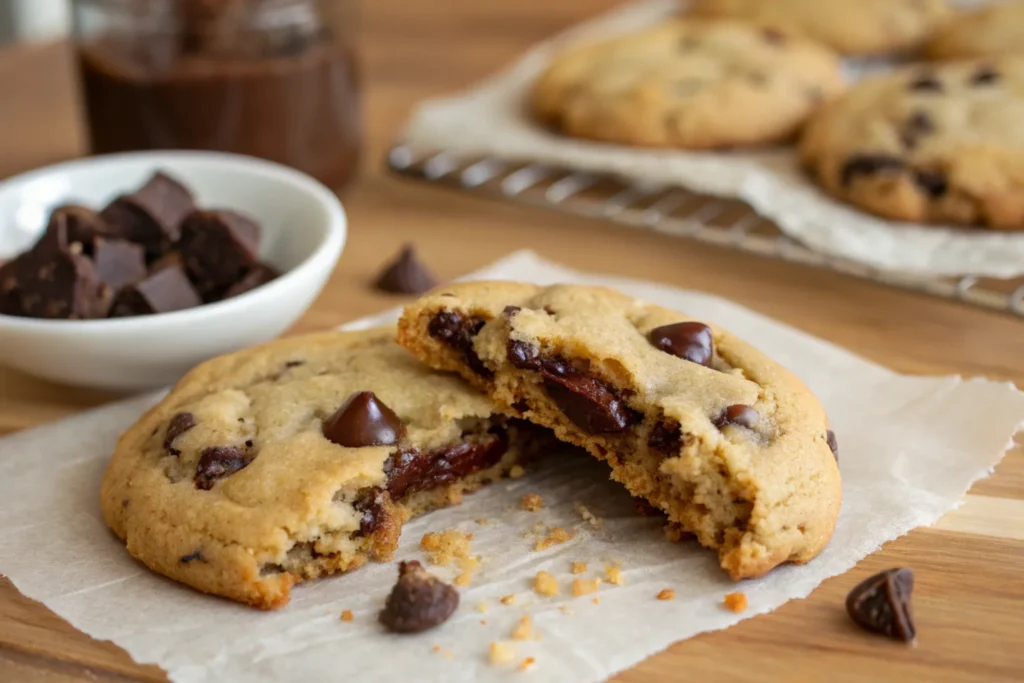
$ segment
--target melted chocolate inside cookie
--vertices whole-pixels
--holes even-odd
[[[493,372],[486,367],[473,348],[473,341],[475,337],[486,322],[483,318],[464,315],[456,311],[441,311],[429,322],[428,329],[430,336],[444,343],[461,354],[466,364],[478,374],[487,378],[493,377]]]

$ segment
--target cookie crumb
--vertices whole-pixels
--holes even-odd
[[[724,596],[724,606],[735,613],[740,613],[744,611],[748,608],[748,599],[744,592],[733,592]]]
[[[551,596],[558,594],[558,585],[557,581],[553,575],[546,571],[539,571],[535,577],[534,590],[537,594]]]
[[[478,519],[474,521],[477,525],[484,526],[489,526],[491,523],[491,521],[487,519]]]
[[[521,504],[524,509],[531,512],[535,512],[544,507],[544,501],[540,495],[534,493],[529,493],[522,497]]]
[[[529,669],[534,665],[536,661],[534,657],[526,657],[519,665],[517,669],[525,671]]]
[[[487,622],[485,619],[481,619],[480,622],[480,624],[486,626]]]
[[[515,640],[528,640],[533,634],[533,624],[530,616],[523,616],[520,620],[518,624],[513,630],[511,636]]]
[[[342,621],[349,622],[353,621],[354,615],[351,610],[345,610],[341,613],[340,618]]]
[[[486,613],[489,608],[488,604],[485,602],[479,602],[475,607],[478,612],[482,613]]]
[[[606,576],[606,581],[611,584],[619,586],[624,585],[625,581],[622,575],[621,568],[616,564],[610,564],[605,566]]]
[[[456,576],[453,581],[454,584],[461,587],[466,587],[470,585],[472,578],[472,574],[469,572],[463,572]]]
[[[448,660],[454,659],[455,655],[454,651],[450,650],[445,650],[442,654],[443,657]]]
[[[656,596],[658,600],[671,600],[675,598],[675,591],[670,588],[665,588],[660,591]]]
[[[584,562],[574,561],[572,564],[571,572],[575,575],[581,574],[587,571],[588,565]]]
[[[509,478],[513,479],[517,479],[523,477],[526,473],[525,469],[519,465],[513,465],[510,469],[508,473]]]
[[[573,538],[574,534],[561,527],[555,527],[550,529],[546,537],[537,541],[534,548],[537,552],[545,550],[552,546],[564,543]]]
[[[595,596],[592,600],[593,604],[597,605],[600,604],[600,598],[597,596]]]
[[[489,654],[489,662],[493,665],[503,664],[511,662],[515,656],[515,649],[512,643],[498,641],[490,643]]]
[[[561,605],[560,607],[559,605],[559,611],[566,615],[570,615],[574,613],[573,612],[569,607],[565,605]]]
[[[592,527],[596,529],[603,529],[603,521],[594,515],[589,510],[584,504],[577,502],[575,505],[575,509],[582,519],[588,523]]]
[[[432,652],[436,653],[440,653],[442,648],[441,647],[440,645],[436,645],[432,648]]]
[[[458,591],[431,575],[417,561],[399,562],[399,577],[387,599],[384,608],[379,615],[380,622],[391,631],[397,633],[417,633],[437,626],[447,620],[457,609],[459,602]]]
[[[573,596],[578,597],[594,593],[599,590],[600,579],[585,580],[578,578],[573,580],[572,589]]]
[[[455,529],[449,529],[439,532],[430,532],[421,537],[420,548],[426,552],[430,564],[447,566],[456,558],[470,558],[470,543],[473,534],[467,534]]]
[[[509,595],[505,595],[500,598],[500,602],[504,605],[512,605],[516,603],[516,597],[513,593]]]

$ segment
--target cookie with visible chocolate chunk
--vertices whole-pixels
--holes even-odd
[[[865,55],[911,50],[927,38],[931,32],[948,21],[952,13],[947,0],[695,0],[688,11],[699,16],[724,17],[765,23],[801,33],[819,41],[844,54]]]
[[[823,46],[772,28],[763,28],[730,20],[674,19],[653,27],[596,43],[574,47],[556,57],[533,86],[532,111],[542,121],[572,136],[640,146],[701,149],[768,144],[789,138],[820,103],[843,89],[843,81],[838,58]]]
[[[841,506],[841,484],[826,415],[818,401],[796,377],[751,346],[717,327],[603,288],[563,285],[546,287],[506,282],[475,282],[442,287],[406,308],[399,324],[399,342],[431,367],[460,373],[508,413],[553,430],[561,440],[581,446],[611,466],[613,479],[624,484],[630,493],[651,503],[719,554],[720,564],[735,579],[756,577],[785,562],[806,562],[819,553],[829,540]]]
[[[324,575],[356,569],[368,559],[389,560],[407,517],[459,501],[463,493],[504,475],[511,467],[554,445],[553,438],[529,424],[495,413],[488,400],[454,376],[432,372],[395,344],[393,328],[353,332],[336,332],[290,338],[209,361],[196,368],[121,437],[101,485],[101,504],[107,524],[126,544],[129,552],[153,570],[200,590],[269,610],[287,603],[292,584]]]
[[[867,211],[895,220],[950,224],[1005,230],[1024,230],[1024,138],[1020,124],[1024,119],[1024,57],[909,66],[890,73],[868,77],[816,115],[805,129],[800,148],[802,161],[826,191]]]
[[[1024,0],[1015,1],[981,7],[962,14],[931,37],[924,47],[923,53],[930,59],[943,60],[1014,55],[1024,55]]]

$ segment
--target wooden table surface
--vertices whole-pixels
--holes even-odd
[[[376,269],[409,239],[441,276],[455,277],[523,246],[577,268],[648,278],[719,294],[905,373],[983,375],[1024,384],[1024,322],[815,270],[590,221],[470,198],[393,179],[382,170],[381,156],[415,101],[463,86],[495,69],[535,41],[613,4],[615,0],[526,0],[482,2],[475,0],[375,0],[366,3],[362,37],[365,70],[368,149],[363,177],[345,198],[351,221],[350,241],[327,289],[294,331],[322,329],[396,304],[397,299],[372,291],[368,285]],[[678,644],[614,679],[621,682],[819,680],[997,681],[1024,678],[1024,448],[1011,451],[992,477],[975,485],[965,505],[934,528],[917,530],[869,557],[848,574],[827,581],[810,597],[722,632],[699,636]],[[14,46],[0,51],[0,177],[84,153],[67,48],[52,46]],[[166,681],[159,668],[134,664],[116,645],[92,640],[18,592],[0,576],[0,681],[22,683],[78,681]],[[861,634],[849,624],[842,605],[847,591],[864,576],[889,566],[911,566],[917,573],[915,604],[921,636],[916,649]],[[0,434],[52,421],[113,399],[111,395],[56,386],[0,367]]]

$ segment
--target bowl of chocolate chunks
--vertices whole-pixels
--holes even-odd
[[[167,385],[206,358],[272,339],[290,327],[313,302],[331,274],[346,240],[346,218],[339,199],[323,185],[298,171],[254,158],[211,152],[145,152],[89,158],[38,170],[0,182],[0,363],[55,382],[118,391],[134,391]]]

